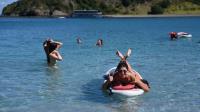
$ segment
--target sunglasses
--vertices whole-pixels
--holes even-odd
[[[127,70],[119,70],[119,72],[127,72]]]

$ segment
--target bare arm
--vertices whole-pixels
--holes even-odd
[[[149,89],[148,85],[141,81],[142,78],[140,74],[139,73],[132,69],[131,65],[126,61],[126,62],[128,66],[128,71],[129,69],[132,75],[130,76],[135,79],[134,80],[135,82],[134,83],[146,92],[150,91],[149,90]]]
[[[56,49],[59,49],[63,44],[63,43],[56,41],[51,42],[54,43],[57,45]]]
[[[136,79],[135,84],[145,91],[146,92],[148,92],[150,89],[147,84],[143,83],[141,80],[140,78],[140,80]]]
[[[57,41],[53,41],[53,43],[55,43],[59,45],[63,45],[63,43]]]
[[[62,59],[62,58],[59,52],[55,50],[48,55],[50,56],[57,60],[61,61]]]
[[[111,82],[113,81],[113,76],[110,76],[110,74],[108,80],[106,80],[102,86],[103,91],[104,90],[106,90],[111,86]]]
[[[103,84],[102,86],[102,90],[107,90],[110,86],[111,81],[110,83],[107,79]]]
[[[130,64],[129,64],[127,60],[126,59],[126,63],[128,67],[128,72],[129,70],[132,74],[136,75],[136,78],[141,79],[142,79],[141,75],[133,69],[132,68]]]

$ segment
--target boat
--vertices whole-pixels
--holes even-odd
[[[191,34],[184,32],[177,32],[178,39],[179,38],[191,38],[193,36]]]
[[[72,14],[71,13],[71,17],[76,18],[101,18],[102,16],[102,12],[98,10],[74,10]]]
[[[65,19],[65,17],[61,17],[63,16],[57,18],[61,19]]]

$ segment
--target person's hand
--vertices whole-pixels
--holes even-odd
[[[108,76],[108,81],[111,82],[113,81],[113,76],[108,75],[110,76]]]
[[[53,42],[59,45],[63,45],[63,43],[56,41]]]

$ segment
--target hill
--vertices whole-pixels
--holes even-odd
[[[3,8],[2,15],[5,16],[66,16],[70,15],[73,11],[74,10],[81,10],[88,9],[86,10],[94,9],[102,11],[104,15],[138,15],[159,14],[200,14],[200,0],[20,0],[11,4],[10,4]]]

